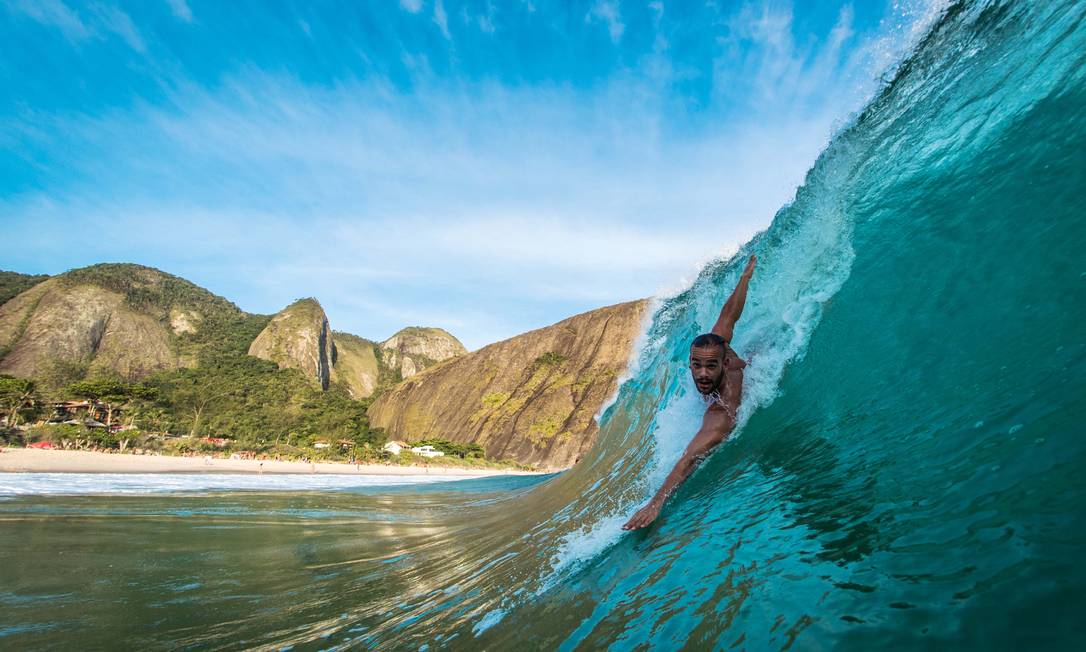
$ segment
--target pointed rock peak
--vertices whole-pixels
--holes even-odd
[[[318,301],[312,298],[304,298],[296,301],[277,313],[250,346],[248,354],[274,362],[281,368],[295,368],[317,381],[323,390],[328,388],[332,364],[335,360],[335,347],[327,318]]]
[[[323,308],[317,299],[312,297],[305,297],[296,300],[285,308],[280,312],[295,311],[318,311],[322,314],[324,314]]]

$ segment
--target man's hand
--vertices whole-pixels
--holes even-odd
[[[752,274],[757,262],[757,255],[751,255],[745,268],[742,275],[748,278],[752,276]]]
[[[632,516],[627,523],[621,527],[625,530],[633,530],[646,527],[652,523],[658,515],[662,505],[654,499],[649,502]]]

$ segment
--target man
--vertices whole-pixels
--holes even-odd
[[[701,427],[654,497],[628,520],[622,529],[633,530],[648,526],[655,520],[666,500],[691,473],[700,461],[732,432],[736,422],[736,413],[741,397],[744,363],[730,347],[735,324],[743,311],[748,287],[757,259],[752,254],[734,291],[727,301],[710,333],[700,335],[693,340],[690,350],[689,364],[695,385],[708,405]]]

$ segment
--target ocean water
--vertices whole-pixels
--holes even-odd
[[[354,489],[372,486],[382,487],[462,480],[472,476],[444,475],[370,475],[302,474],[166,473],[0,473],[0,499],[13,496],[146,494],[183,492],[187,493],[221,491],[304,491]]]
[[[683,293],[661,300],[614,403],[602,414],[599,442],[577,467],[561,475],[352,490],[111,496],[23,496],[0,501],[0,646],[10,649],[130,648],[151,649],[699,649],[1075,649],[1086,643],[1086,436],[1086,3],[966,2],[952,4],[870,104],[830,142],[790,204],[733,259],[714,262]],[[761,259],[734,345],[750,361],[739,430],[677,493],[650,530],[623,534],[619,525],[655,488],[697,427],[702,409],[684,369],[688,340],[711,323],[752,251]]]

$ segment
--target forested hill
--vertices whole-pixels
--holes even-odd
[[[47,279],[49,275],[33,275],[23,274],[16,272],[0,270],[0,305],[5,303],[22,292]]]

